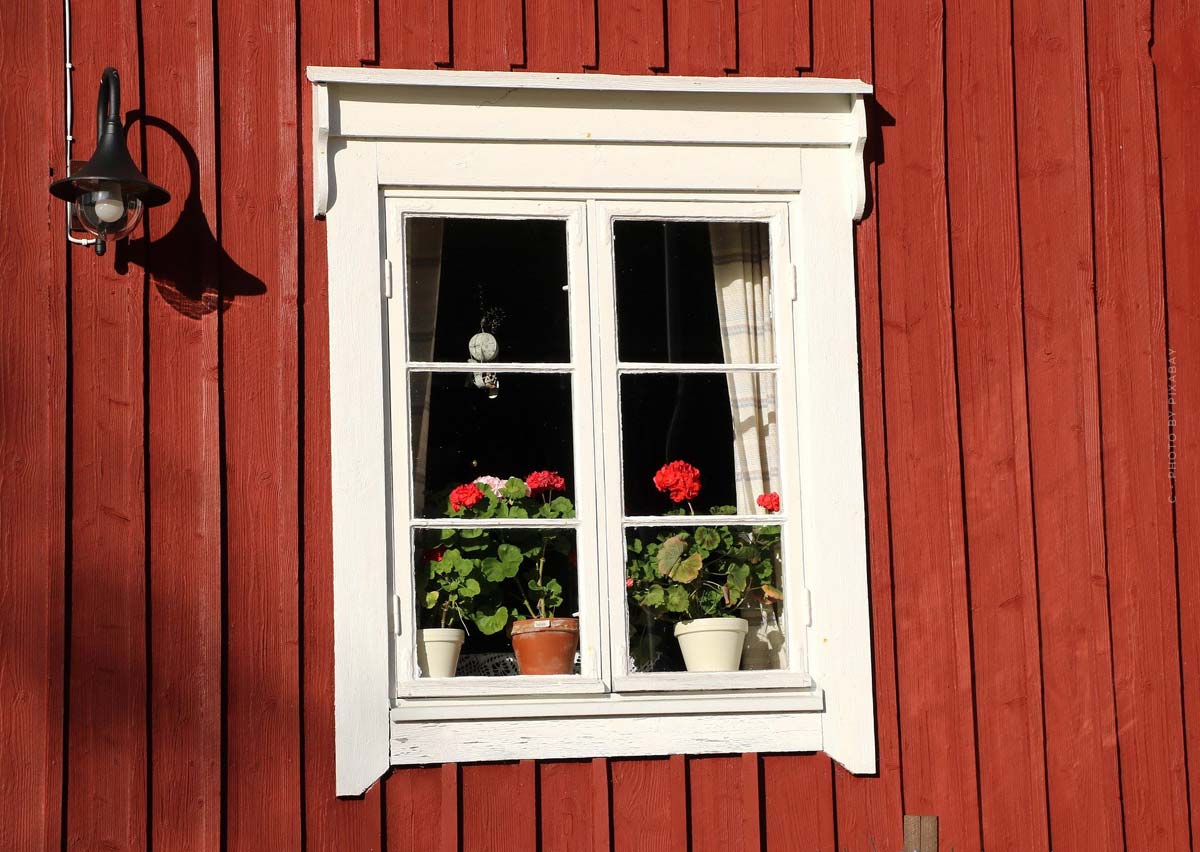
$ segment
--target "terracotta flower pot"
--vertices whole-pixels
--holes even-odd
[[[573,673],[575,656],[579,643],[579,623],[577,618],[553,618],[549,619],[532,619],[515,621],[512,626],[512,645],[522,675],[556,675]]]

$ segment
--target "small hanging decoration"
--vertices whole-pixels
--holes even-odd
[[[504,319],[504,311],[496,307],[485,307],[482,283],[479,288],[481,314],[480,331],[471,337],[468,343],[469,359],[471,363],[490,363],[498,357],[499,345],[494,334]],[[496,372],[474,373],[472,381],[475,387],[486,391],[489,399],[497,398],[499,391],[499,381]]]

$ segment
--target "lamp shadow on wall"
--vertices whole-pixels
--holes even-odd
[[[200,164],[196,152],[182,132],[168,122],[135,110],[128,114],[129,124],[140,122],[143,132],[162,131],[185,157],[189,182],[183,204],[174,223],[166,233],[152,240],[142,228],[143,236],[118,243],[115,260],[117,271],[124,275],[130,264],[142,267],[150,275],[156,289],[166,303],[181,314],[196,320],[217,310],[225,310],[238,298],[261,295],[268,290],[264,282],[243,268],[225,252],[213,231],[203,207],[200,195]],[[161,211],[150,211],[149,216],[164,215]],[[167,187],[174,195],[180,187]]]

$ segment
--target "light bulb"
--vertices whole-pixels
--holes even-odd
[[[95,215],[100,221],[111,224],[120,220],[125,213],[125,205],[119,192],[112,192],[94,202]]]

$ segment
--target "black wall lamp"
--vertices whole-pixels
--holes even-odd
[[[78,226],[95,237],[94,247],[97,255],[104,255],[107,241],[120,239],[132,231],[140,220],[144,208],[159,206],[170,200],[169,193],[146,178],[135,165],[127,149],[125,130],[120,117],[120,85],[117,70],[109,66],[103,72],[97,101],[97,145],[93,155],[80,171],[52,183],[50,187],[51,194],[71,204],[72,226]]]

